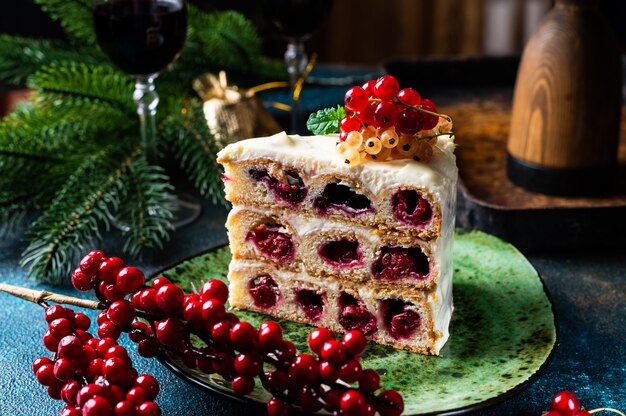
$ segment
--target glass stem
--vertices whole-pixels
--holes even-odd
[[[297,134],[300,133],[301,123],[301,116],[299,106],[299,97],[294,96],[294,94],[296,83],[303,73],[306,68],[308,61],[303,42],[296,39],[292,39],[288,43],[284,58],[290,78],[292,98],[292,104],[290,113],[291,117],[291,133]]]
[[[137,76],[133,98],[137,106],[137,112],[139,117],[141,134],[144,152],[146,159],[149,164],[157,164],[158,158],[156,143],[156,114],[159,98],[156,92],[154,81],[158,75],[149,75],[145,76]]]

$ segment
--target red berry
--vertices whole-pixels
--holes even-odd
[[[158,306],[157,303],[157,290],[153,288],[147,288],[140,291],[139,302],[141,309],[145,310],[150,312],[156,310]]]
[[[104,359],[100,358],[96,358],[91,361],[88,366],[87,373],[88,377],[92,379],[94,379],[99,376],[102,375],[102,368],[104,363]]]
[[[387,390],[382,392],[376,397],[375,406],[376,410],[380,413],[381,416],[398,416],[402,413],[404,409],[404,405],[402,397],[397,391],[393,390]]]
[[[298,402],[300,406],[304,411],[313,413],[319,411],[323,407],[320,401],[319,393],[311,386],[305,386],[298,392]]]
[[[199,324],[203,322],[202,309],[203,305],[201,301],[197,300],[198,301],[189,301],[185,303],[183,311],[183,316],[184,320],[194,324]]]
[[[283,340],[277,348],[276,347],[275,354],[279,360],[285,363],[291,363],[296,354],[297,350],[293,342],[287,340]]]
[[[59,341],[59,339],[55,337],[51,334],[49,330],[45,332],[43,339],[44,346],[50,351],[53,352],[57,352]]]
[[[172,283],[163,285],[159,288],[156,295],[156,299],[158,307],[162,310],[169,313],[176,313],[182,310],[182,306],[184,298],[184,293],[182,289],[178,286]]]
[[[411,88],[405,88],[400,90],[397,96],[398,100],[404,104],[412,106],[417,106],[420,104],[421,100],[420,94],[415,90]]]
[[[96,396],[89,399],[82,407],[82,416],[111,416],[113,409],[109,401],[103,397],[99,396]]]
[[[355,111],[360,111],[364,109],[369,103],[369,98],[363,88],[358,86],[354,86],[347,90],[345,94],[344,99],[345,107],[350,110]]]
[[[319,371],[320,378],[324,381],[328,383],[333,383],[338,379],[339,375],[339,370],[327,361],[320,362]]]
[[[64,358],[73,359],[77,357],[81,353],[83,349],[83,344],[76,336],[70,335],[63,338],[59,341],[57,352],[60,358]]]
[[[91,398],[95,396],[105,396],[107,393],[106,388],[100,385],[91,383],[84,386],[80,389],[77,395],[77,406],[81,407]]]
[[[149,338],[143,340],[138,343],[137,348],[138,353],[143,357],[150,358],[156,356],[159,351],[160,347],[159,343],[153,338]]]
[[[65,308],[59,305],[53,305],[55,306],[48,307],[45,312],[45,319],[48,324],[57,319],[62,318],[68,318],[74,313],[70,310]]]
[[[343,131],[340,131],[339,136],[339,138],[340,142],[344,142],[345,141],[347,137],[347,133]]]
[[[356,131],[360,130],[361,126],[361,122],[359,121],[357,117],[353,117],[345,116],[340,122],[340,132],[343,132],[348,133],[352,131]]]
[[[90,318],[85,314],[80,312],[75,314],[74,313],[73,321],[74,327],[79,330],[85,331],[89,329],[91,322]]]
[[[108,300],[113,302],[114,301],[119,300],[124,298],[125,294],[125,293],[118,289],[118,287],[114,284],[105,284],[103,281],[102,284],[104,284],[104,288],[101,292]]]
[[[309,349],[320,356],[323,345],[328,341],[335,340],[335,336],[333,332],[326,328],[315,328],[310,334],[308,338]]]
[[[71,334],[72,330],[72,324],[68,319],[64,318],[60,318],[53,321],[49,324],[49,331],[51,335],[59,339],[63,338],[63,337]]]
[[[274,391],[278,391],[282,392],[287,389],[289,380],[288,376],[285,372],[277,370],[270,370],[265,372],[268,381],[273,390]]]
[[[135,403],[129,400],[123,400],[118,402],[115,406],[114,411],[115,416],[136,416],[135,410],[135,406],[136,407]]]
[[[261,351],[270,351],[277,347],[282,340],[282,329],[278,323],[272,321],[268,321],[261,324],[258,335],[258,345]]]
[[[144,402],[136,409],[137,413],[135,413],[139,416],[161,416],[162,413],[160,408],[156,403],[152,402]]]
[[[222,347],[228,345],[230,342],[230,330],[233,324],[229,322],[224,320],[214,324],[211,330],[211,335],[213,339],[217,346]]]
[[[246,395],[252,392],[255,384],[253,376],[248,377],[244,376],[238,376],[233,379],[232,384],[232,388],[234,393],[240,395]]]
[[[314,357],[309,354],[304,353],[296,356],[296,357],[290,368],[288,373],[290,381],[299,385],[301,385],[315,382],[319,375],[319,363]]]
[[[35,373],[37,381],[41,384],[45,386],[50,386],[56,384],[57,380],[54,374],[54,364],[42,364]]]
[[[354,356],[361,354],[364,350],[367,344],[367,340],[362,332],[358,330],[351,330],[346,333],[343,338],[342,341],[348,352],[349,353]]]
[[[219,321],[223,319],[226,313],[224,303],[217,299],[210,299],[203,303],[201,311],[202,318],[209,323],[214,323]]]
[[[148,374],[144,374],[137,377],[135,382],[135,386],[140,387],[149,393],[149,400],[154,400],[158,394],[160,389],[159,384],[157,380],[154,376]]]
[[[257,345],[257,332],[252,325],[247,322],[239,322],[234,324],[230,330],[230,338],[234,345],[237,350],[244,352],[252,351]]]
[[[90,276],[96,276],[97,271],[101,263],[105,258],[104,253],[98,250],[94,250],[89,253],[80,261],[79,266],[80,270],[86,274]]]
[[[399,84],[396,78],[390,75],[386,75],[379,78],[376,82],[374,89],[376,95],[378,99],[385,100],[392,100],[398,94],[399,90]]]
[[[416,110],[410,109],[406,109],[401,112],[397,121],[396,127],[400,133],[412,135],[416,133],[422,129],[422,113]]]
[[[268,401],[267,405],[267,409],[269,416],[286,416],[289,411],[289,406],[282,401],[274,397]]]
[[[340,406],[342,411],[344,415],[349,416],[360,416],[365,414],[365,407],[368,405],[367,400],[364,395],[360,392],[356,390],[347,390],[342,396],[340,400]]]
[[[151,285],[151,287],[158,290],[161,287],[166,284],[171,284],[172,282],[167,278],[163,276],[161,276],[154,279]]]
[[[250,354],[238,354],[235,359],[234,365],[236,370],[239,375],[249,377],[253,377],[257,375],[262,369],[263,365],[263,361],[261,357],[255,353]]]
[[[360,389],[367,393],[373,392],[377,390],[381,387],[380,384],[380,377],[377,372],[372,369],[363,370],[358,380]]]
[[[55,400],[61,400],[61,395],[63,384],[57,382],[57,383],[47,387],[47,392],[49,396],[50,397]]]
[[[573,416],[575,411],[580,410],[580,403],[578,399],[574,393],[567,390],[563,390],[554,395],[551,401],[550,405],[550,409],[560,412],[564,416]]]
[[[374,119],[379,127],[385,128],[390,127],[395,125],[398,119],[398,109],[396,105],[390,101],[381,101],[376,107],[374,111]]]
[[[145,284],[145,277],[142,271],[135,267],[129,266],[131,267],[126,267],[119,271],[116,278],[115,283],[118,289],[119,290],[125,293],[131,293],[135,291]]]
[[[175,318],[166,318],[166,319],[157,323],[156,328],[156,337],[163,345],[168,346],[177,346],[184,337],[186,333],[186,330],[183,324],[179,319]]]
[[[40,357],[36,359],[35,359],[32,366],[34,374],[35,373],[38,372],[37,371],[42,365],[47,364],[52,364],[52,361],[47,357]]]
[[[438,123],[439,117],[422,112],[422,124],[421,128],[424,130],[429,130],[435,127]],[[432,112],[437,112],[435,105],[431,100],[427,99],[423,99],[421,102],[421,108],[428,110]]]
[[[124,300],[119,300],[112,303],[109,308],[107,313],[108,319],[112,322],[117,326],[121,328],[130,325],[133,321],[135,317],[135,309],[130,301]]]
[[[73,363],[70,359],[64,358],[59,358],[54,364],[54,376],[60,381],[68,381],[72,379],[75,371],[75,367]]]
[[[126,394],[126,399],[138,405],[142,403],[150,400],[149,394],[143,388],[139,387],[132,387]]]
[[[61,391],[61,397],[68,405],[75,406],[76,404],[77,395],[81,387],[79,383],[75,381],[70,381],[64,385]]]
[[[107,283],[115,283],[118,273],[125,267],[125,263],[121,258],[117,257],[110,257],[110,258],[103,260],[98,269],[97,274],[98,279]]]
[[[339,372],[339,378],[345,382],[349,384],[356,382],[359,378],[361,374],[362,370],[361,364],[359,363],[358,359],[352,359],[340,367]]]
[[[368,125],[377,126],[377,123],[374,117],[374,111],[376,107],[377,103],[373,103],[366,106],[363,110],[356,112],[356,116],[360,122]]]
[[[98,336],[101,338],[109,338],[118,339],[121,334],[120,328],[111,321],[104,321],[98,328]]]
[[[92,289],[94,285],[93,277],[84,273],[80,268],[76,268],[72,274],[71,279],[72,284],[77,290],[82,291],[88,291]]]
[[[80,409],[72,406],[67,406],[62,409],[60,416],[82,416],[82,413]]]
[[[137,343],[145,339],[149,336],[153,334],[151,327],[145,323],[140,321],[136,321],[131,324],[131,331],[128,333],[129,337],[132,341]]]
[[[117,384],[125,378],[126,374],[129,369],[128,363],[124,359],[117,357],[112,357],[105,360],[102,368],[102,372],[105,378],[111,383]]]
[[[125,361],[129,367],[132,365],[131,360],[126,350],[123,346],[119,345],[113,345],[108,348],[102,358],[106,359],[113,358],[119,358]]]
[[[375,95],[375,90],[376,80],[367,80],[362,86],[368,97],[374,97]]]
[[[335,366],[341,366],[345,362],[347,355],[347,350],[341,342],[337,340],[331,340],[324,343],[320,354],[321,358],[329,362]]]
[[[106,354],[109,349],[113,346],[117,345],[117,343],[116,339],[107,337],[103,337],[98,343],[97,347],[97,351],[100,357],[105,357]]]
[[[212,279],[204,283],[201,290],[200,295],[202,300],[205,301],[211,299],[219,299],[222,303],[226,303],[229,294],[228,287],[225,283],[220,280],[216,279]]]

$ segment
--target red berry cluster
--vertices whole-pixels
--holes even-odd
[[[357,330],[347,332],[341,341],[337,340],[332,332],[323,328],[312,330],[308,344],[315,355],[298,353],[294,344],[284,339],[280,325],[271,321],[263,323],[258,329],[226,310],[225,306],[228,296],[228,288],[222,281],[214,279],[203,284],[200,293],[185,294],[182,289],[165,277],[157,277],[150,286],[146,286],[143,272],[133,267],[126,267],[123,261],[117,257],[106,258],[102,252],[96,250],[88,254],[73,273],[72,282],[78,290],[94,290],[104,309],[97,318],[99,337],[114,343],[122,332],[127,332],[130,339],[137,343],[139,355],[151,357],[161,353],[180,360],[187,366],[209,374],[216,373],[232,383],[235,394],[244,395],[251,393],[255,385],[255,378],[273,396],[266,406],[271,416],[286,415],[293,407],[308,411],[327,410],[337,415],[368,415],[395,416],[402,413],[404,406],[402,396],[394,390],[381,390],[379,375],[374,370],[361,368],[360,356],[366,345],[366,337]],[[191,334],[202,341],[201,347],[191,342]],[[130,294],[130,301],[124,298]],[[136,413],[118,413],[123,415]]]
[[[159,384],[152,375],[139,375],[134,368],[126,350],[116,342],[114,338],[96,338],[87,332],[91,323],[89,318],[83,313],[75,313],[70,309],[57,305],[46,308],[45,316],[49,326],[43,338],[44,346],[54,354],[52,358],[44,357],[37,358],[33,363],[33,370],[39,383],[47,387],[48,394],[54,399],[64,401],[66,405],[61,412],[61,416],[106,416],[114,414],[120,416],[161,416],[161,410],[154,401],[159,391]]]
[[[591,416],[591,413],[585,409],[581,407],[579,400],[573,392],[567,390],[563,390],[554,395],[550,404],[550,410],[543,413],[543,416]]]
[[[361,86],[350,87],[344,97],[347,116],[340,121],[340,142],[337,149],[345,158],[346,163],[355,165],[365,158],[382,161],[390,159],[414,158],[427,163],[432,157],[432,149],[439,134],[448,134],[452,127],[449,117],[439,115],[433,102],[428,99],[422,99],[417,91],[411,88],[401,89],[396,78],[388,74],[376,80],[370,80]],[[439,131],[432,131],[438,124],[442,125]],[[444,118],[440,124],[440,116]]]

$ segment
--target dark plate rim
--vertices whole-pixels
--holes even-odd
[[[505,392],[484,401],[475,404],[439,412],[421,413],[415,413],[407,416],[448,416],[459,415],[481,410],[497,405],[521,393],[533,384],[549,367],[556,353],[560,340],[559,322],[552,297],[543,278],[529,261],[541,283],[552,313],[555,330],[555,341],[547,357],[540,367],[529,377],[516,386]],[[200,389],[211,393],[215,393],[242,403],[250,404],[261,407],[263,403],[244,396],[239,396],[229,391],[216,387],[190,375],[181,367],[182,365],[164,355],[159,355],[158,359],[161,364],[180,378]],[[148,277],[152,279],[185,262],[227,246],[227,243],[204,250],[192,255],[187,256],[182,259],[160,269]],[[520,255],[525,256],[516,248]]]

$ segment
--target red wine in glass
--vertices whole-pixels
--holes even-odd
[[[93,24],[97,40],[104,53],[108,55],[112,62],[123,71],[134,76],[136,82],[133,98],[137,105],[144,153],[147,161],[152,164],[158,164],[158,156],[156,148],[156,112],[159,101],[154,82],[160,72],[177,59],[184,46],[187,26],[187,13],[185,0],[93,0]],[[175,211],[174,227],[179,228],[192,222],[200,215],[201,207],[197,200],[191,196],[178,193]],[[114,218],[113,223],[123,230],[129,227]]]
[[[292,88],[291,132],[298,133],[302,126],[298,98],[293,93],[295,84],[305,69],[308,62],[303,42],[319,29],[330,13],[334,0],[261,0],[261,12],[264,19],[276,33],[288,41],[287,49],[284,57],[290,77]]]
[[[330,13],[333,4],[333,0],[263,0],[262,5],[262,12],[265,19],[275,31],[283,37],[301,40],[305,40],[318,30]]]
[[[147,75],[159,73],[171,63],[176,60],[183,47],[186,34],[187,13],[184,5],[181,1],[163,0],[114,0],[105,2],[95,2],[93,10],[93,22],[97,39],[102,49],[109,57],[113,63],[125,72],[134,75]]]

